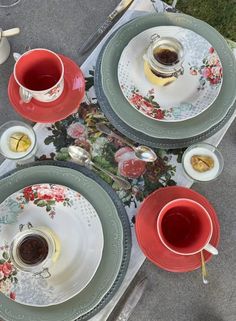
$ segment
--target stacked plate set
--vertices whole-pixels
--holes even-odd
[[[171,148],[185,147],[193,143],[204,140],[218,131],[229,120],[235,109],[235,93],[234,86],[236,82],[236,63],[232,52],[224,38],[213,28],[204,22],[183,14],[160,14],[147,15],[134,19],[123,26],[110,37],[101,52],[96,66],[95,83],[96,92],[99,103],[106,116],[117,129],[132,140],[152,147]],[[182,74],[173,82],[162,85],[155,83],[155,76],[147,68],[146,59],[148,48],[155,38],[164,39],[175,39],[182,45],[183,53]]]
[[[130,257],[131,241],[130,228],[125,209],[113,190],[105,183],[89,170],[75,164],[49,162],[35,163],[9,173],[1,179],[0,206],[1,237],[0,252],[1,302],[1,318],[11,321],[20,320],[30,321],[35,320],[87,320],[103,308],[112,297],[120,285],[125,275]]]

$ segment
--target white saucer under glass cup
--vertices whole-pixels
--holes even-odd
[[[0,153],[7,159],[14,160],[19,164],[23,164],[32,161],[35,155],[37,150],[37,146],[36,135],[34,129],[26,123],[19,121],[9,121],[0,126]]]

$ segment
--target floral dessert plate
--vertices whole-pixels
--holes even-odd
[[[0,288],[2,293],[16,302],[26,305],[41,307],[58,304],[66,301],[82,291],[87,285],[93,277],[101,261],[103,250],[103,232],[101,223],[98,214],[88,200],[79,193],[61,185],[49,184],[38,184],[24,188],[13,194],[0,204]],[[19,225],[28,223],[29,222],[35,227],[45,227],[51,230],[57,236],[59,250],[57,259],[49,269],[51,276],[47,278],[37,277],[32,273],[23,271],[15,267],[11,260],[9,253],[10,245],[14,237],[19,231]]]
[[[201,268],[201,258],[199,253],[192,255],[179,255],[172,252],[163,245],[158,235],[156,227],[157,218],[161,209],[170,201],[180,198],[187,198],[195,201],[202,205],[208,212],[212,220],[213,226],[213,234],[210,243],[217,248],[219,242],[220,234],[220,228],[217,216],[214,209],[206,198],[200,194],[190,189],[178,186],[173,186],[169,187],[161,188],[151,194],[143,201],[136,217],[136,224],[135,226],[137,239],[140,247],[147,258],[159,267],[172,272],[186,272]],[[204,257],[207,263],[213,255],[208,252],[204,251]]]
[[[222,66],[218,55],[210,43],[204,38],[191,30],[174,26],[159,26],[145,30],[132,39],[124,49],[120,58],[118,66],[118,77],[121,90],[128,101],[133,107],[146,116],[159,121],[181,121],[195,117],[207,109],[216,99],[220,91],[223,80],[222,71]],[[144,55],[151,41],[151,37],[157,33],[160,37],[173,37],[180,41],[184,48],[185,55],[183,65],[184,73],[177,78],[177,80],[166,86],[159,86],[151,83],[146,77],[144,71]]]
[[[106,43],[101,54],[99,57],[95,74],[95,88],[99,104],[104,113],[115,127],[124,134],[127,134],[130,128],[140,133],[141,139],[143,134],[147,139],[150,138],[158,146],[158,142],[165,143],[171,143],[174,149],[175,142],[180,142],[183,146],[187,146],[193,141],[195,137],[204,137],[204,133],[214,127],[219,128],[218,124],[224,119],[233,105],[236,98],[236,93],[234,89],[234,85],[236,81],[236,61],[232,51],[223,37],[212,27],[206,23],[185,14],[174,13],[155,13],[142,16],[131,21],[124,25],[111,36]],[[165,121],[157,121],[151,117],[146,117],[132,106],[123,95],[118,79],[118,64],[123,50],[132,39],[145,30],[158,26],[168,26],[176,26],[194,31],[209,41],[215,49],[220,58],[224,73],[224,79],[219,94],[210,107],[200,114],[195,117],[182,121],[169,122]]]
[[[0,189],[0,202],[3,202],[8,196],[25,187],[46,182],[66,186],[82,194],[95,208],[99,216],[103,229],[104,245],[101,262],[94,276],[89,283],[82,291],[72,298],[60,304],[56,305],[38,308],[15,303],[0,292],[0,319],[8,321],[17,321],[21,320],[28,321],[61,321],[88,320],[104,307],[112,298],[121,284],[125,276],[129,262],[131,247],[131,235],[130,226],[126,211],[121,201],[115,191],[96,174],[88,169],[71,162],[55,161],[45,161],[41,162],[37,162],[25,165],[5,175],[1,180]]]
[[[13,74],[11,76],[9,80],[8,89],[8,95],[11,103],[16,112],[17,112],[23,117],[34,122],[46,123],[55,122],[65,118],[74,112],[78,109],[82,100],[84,96],[85,90],[85,82],[83,74],[81,70],[77,64],[69,58],[59,54],[60,58],[61,58],[64,65],[65,76],[64,77],[64,88],[63,92],[59,98],[52,102],[48,103],[40,102],[34,99],[33,99],[28,103],[23,102],[20,97],[19,92],[19,86],[15,80]]]

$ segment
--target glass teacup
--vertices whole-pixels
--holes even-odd
[[[51,276],[50,270],[53,265],[57,260],[60,254],[60,242],[58,238],[52,230],[47,227],[41,226],[37,227],[33,227],[31,223],[26,224],[28,225],[19,225],[20,232],[16,234],[11,244],[10,249],[10,255],[12,262],[17,269],[26,272],[32,273],[35,277],[48,278]]]
[[[184,48],[180,41],[173,37],[161,37],[157,34],[153,34],[151,38],[151,42],[144,56],[144,69],[145,75],[149,81],[153,83],[161,86],[165,86],[171,83],[177,79],[184,71],[183,67],[184,57]]]

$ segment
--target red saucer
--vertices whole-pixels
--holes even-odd
[[[136,217],[136,222],[135,226],[137,239],[140,247],[143,252],[148,259],[158,266],[166,270],[173,272],[186,272],[198,269],[201,265],[201,258],[199,254],[184,256],[175,254],[167,249],[162,243],[157,233],[156,222],[161,208],[169,202],[175,199],[182,198],[187,198],[197,202],[206,208],[212,220],[213,226],[213,234],[210,243],[217,248],[219,242],[220,234],[220,228],[217,216],[213,208],[207,199],[200,194],[190,189],[177,186],[173,186],[171,187],[162,188],[157,190],[150,195],[143,201]],[[204,251],[204,257],[206,262],[210,260],[212,256],[209,252]]]
[[[59,54],[60,58],[61,58],[64,65],[65,72],[64,81],[64,89],[62,95],[56,100],[52,102],[48,103],[44,103],[33,99],[28,103],[23,103],[19,95],[19,86],[16,82],[12,73],[9,80],[8,89],[8,93],[10,101],[13,107],[21,116],[34,122],[46,123],[50,123],[55,122],[61,120],[65,118],[77,110],[84,96],[85,88],[85,82],[84,77],[81,70],[77,64],[69,58]]]

